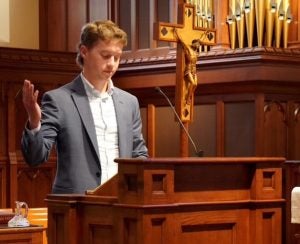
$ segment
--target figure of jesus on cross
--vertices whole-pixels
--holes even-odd
[[[199,55],[199,50],[202,45],[207,46],[216,44],[215,43],[216,30],[212,29],[197,27],[195,25],[195,6],[190,4],[180,4],[178,12],[178,22],[183,24],[172,24],[159,22],[156,26],[157,35],[157,40],[173,42],[177,42],[176,73],[176,81],[175,104],[176,110],[181,120],[186,128],[188,127],[188,123],[192,120],[194,100],[194,93],[198,83],[196,66]],[[187,135],[185,135],[184,131],[181,131],[181,156],[188,156],[188,142]]]
[[[199,53],[199,50],[201,43],[199,39],[194,39],[191,44],[192,45],[188,45],[184,40],[184,39],[179,32],[175,28],[174,32],[183,48],[184,52],[185,59],[184,78],[185,84],[184,82],[185,87],[183,96],[184,102],[188,105],[192,104],[193,96],[194,92],[198,83],[196,70],[196,66]]]

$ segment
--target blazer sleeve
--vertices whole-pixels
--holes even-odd
[[[140,113],[140,109],[138,101],[136,97],[135,96],[134,102],[135,100],[134,107],[134,113],[133,118],[134,116],[133,123],[133,149],[132,156],[133,158],[140,157],[149,157],[147,148],[145,144],[145,141],[142,134],[142,122]]]
[[[51,149],[55,142],[59,128],[59,110],[55,101],[49,93],[45,93],[42,99],[42,104],[41,108],[42,112],[41,127],[39,131],[33,134],[25,127],[21,140],[21,147],[24,158],[27,163],[32,166],[35,166],[44,162],[48,160],[51,150]]]

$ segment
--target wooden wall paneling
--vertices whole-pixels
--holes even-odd
[[[0,137],[0,208],[6,208],[8,204],[7,203],[7,193],[9,189],[7,184],[8,178],[8,167],[7,146],[8,148],[7,141],[7,101],[6,88],[6,84],[4,80],[1,80],[0,83]]]
[[[250,243],[265,243],[282,244],[282,214],[280,204],[276,203],[273,205],[277,207],[265,209],[263,207],[257,210],[251,214],[251,228],[255,228],[255,239],[250,241]],[[283,195],[282,179],[282,174],[283,170],[275,163],[269,165],[269,168],[265,168],[263,165],[257,166],[253,179],[251,189],[251,195],[252,199],[263,200],[275,198],[280,199],[284,202]],[[279,225],[274,225],[275,221]]]
[[[54,1],[50,0],[40,0],[39,5],[40,29],[39,27],[40,39],[40,50],[59,51],[76,51],[80,36],[80,32],[83,25],[88,22],[100,19],[109,19],[113,10],[111,7],[112,5],[109,1],[105,0],[58,0]]]
[[[154,24],[157,20],[157,14],[156,16],[157,10],[157,1],[153,0],[150,0],[149,3],[149,24],[148,22],[149,28],[149,46],[152,50],[153,49],[157,47],[157,43],[155,39],[154,32]]]
[[[130,50],[134,51],[137,50],[137,46],[136,25],[136,10],[135,1],[126,0],[122,0],[121,2],[120,0],[116,6],[117,10],[118,8],[117,13],[119,14],[117,23],[118,23],[121,28],[127,33],[128,37],[128,42],[127,46],[124,50]]]
[[[27,115],[24,108],[23,109],[22,98],[22,84],[23,83],[19,82],[8,81],[8,91],[7,89],[8,95],[8,115],[7,119],[8,127],[8,152],[15,152],[20,149],[20,140],[22,132],[24,128],[27,117]]]
[[[0,156],[0,208],[6,208],[7,206],[7,196],[8,184],[7,186],[8,178],[8,162],[7,157]]]
[[[148,113],[148,107],[140,107],[140,111],[142,122],[142,133],[146,143],[148,144],[148,119],[149,121],[148,116],[149,118]]]
[[[156,157],[179,157],[180,143],[179,139],[180,137],[180,126],[176,119],[172,110],[169,106],[165,106],[156,108],[155,125],[156,130],[155,137],[155,147]]]
[[[118,24],[120,24],[119,19],[120,14],[119,13],[120,10],[118,6],[119,6],[119,2],[121,1],[118,0],[112,0],[107,2],[109,2],[109,15],[111,20]]]
[[[0,157],[6,155],[7,145],[7,103],[6,86],[6,82],[3,80],[1,80],[0,83],[0,126]]]
[[[48,48],[48,33],[47,29],[48,11],[48,7],[47,0],[39,0],[39,49],[42,50],[47,50]]]
[[[288,105],[288,113],[287,111],[288,117],[288,124],[287,145],[287,158],[292,159],[290,160],[300,159],[300,152],[299,147],[300,149],[300,136],[299,138],[300,132],[300,102],[290,101],[289,101],[287,107]]]
[[[149,104],[147,108],[147,142],[148,152],[150,157],[155,157],[155,151],[156,153],[155,146],[155,142],[156,138],[155,136],[156,132],[155,119],[156,118],[155,107],[153,104]]]
[[[212,156],[217,156],[217,148],[216,150],[217,144],[216,142],[217,138],[217,131],[216,133],[217,128],[216,107],[217,107],[215,103],[205,103],[203,104],[202,103],[194,105],[194,121],[190,125],[189,132],[197,148],[197,151],[203,151],[203,155],[207,157]],[[189,156],[196,156],[194,147],[190,144],[189,151]]]
[[[113,243],[116,238],[116,230],[114,227],[113,209],[111,207],[107,206],[108,207],[103,207],[103,211],[96,211],[96,205],[95,207],[87,208],[89,207],[84,207],[82,211],[82,216],[87,216],[93,213],[95,213],[92,220],[93,224],[89,225],[89,228],[83,228],[82,232],[84,237],[84,235],[90,236],[89,241],[90,239],[90,243],[108,243]],[[88,221],[85,217],[83,225],[88,225]],[[84,243],[84,240],[81,242]]]
[[[114,82],[120,87],[127,90],[131,91],[136,94],[141,98],[140,101],[143,106],[147,106],[148,103],[155,98],[155,105],[157,102],[157,100],[162,101],[166,104],[165,100],[162,97],[155,89],[156,86],[159,86],[165,89],[164,90],[168,89],[167,93],[174,97],[175,85],[175,80],[176,76],[175,71],[175,65],[173,61],[174,56],[168,55],[161,57],[159,56],[159,52],[153,53],[154,57],[150,57],[143,59],[151,64],[151,59],[153,60],[160,61],[161,63],[152,67],[147,67],[147,64],[139,63],[142,59],[133,59],[124,55],[124,60],[121,64],[119,69],[114,77]],[[140,92],[145,95],[139,96],[137,93]],[[153,67],[156,70],[153,73]]]
[[[41,207],[46,207],[45,199],[47,195],[51,193],[52,189],[52,184],[54,180],[55,171],[56,167],[55,161],[50,159],[46,164],[37,168],[33,168],[29,167],[22,161],[18,160],[18,176],[17,180],[18,184],[18,189],[17,200],[22,200],[28,203],[30,207],[34,208]]]
[[[254,134],[252,138],[247,139],[248,144],[253,140],[253,149],[249,145],[246,154],[250,154],[252,149],[254,155],[260,156],[264,155],[264,147],[272,147],[273,141],[266,145],[264,142],[264,133],[270,133],[267,135],[276,140],[274,135],[269,131],[264,130],[265,125],[264,108],[266,102],[273,101],[278,101],[284,104],[289,101],[296,101],[299,96],[299,91],[298,87],[299,79],[297,73],[299,61],[297,51],[290,51],[285,53],[282,58],[276,50],[266,50],[261,53],[253,47],[246,56],[243,50],[241,56],[233,51],[221,51],[224,53],[232,53],[232,59],[227,59],[222,54],[218,57],[213,55],[221,52],[217,51],[213,52],[209,56],[205,55],[201,56],[198,64],[199,82],[196,92],[196,104],[200,105],[208,102],[214,104],[218,101],[229,103],[235,102],[239,103],[244,102],[254,103],[254,119]],[[148,103],[161,103],[161,99],[154,94],[153,87],[160,85],[163,88],[168,91],[168,95],[174,94],[174,78],[171,73],[174,72],[173,60],[174,56],[170,55],[156,60],[160,64],[151,68],[147,64],[152,58],[138,59],[134,60],[126,57],[114,79],[117,86],[127,89],[139,97],[142,106],[147,106]],[[280,153],[276,147],[271,149],[275,151],[279,155],[286,156],[286,149],[281,149]],[[286,143],[282,141],[280,148],[284,148]],[[255,57],[251,55],[255,53],[259,55]],[[251,61],[247,59],[251,57],[255,59]],[[223,134],[217,132],[215,136]],[[157,153],[161,150],[157,148]]]
[[[7,90],[8,94],[8,104],[7,102],[8,108],[8,115],[7,119],[8,125],[8,151],[11,152],[16,150],[15,146],[16,144],[16,131],[15,131],[17,119],[16,114],[15,98],[18,93],[18,89],[14,89],[14,87],[11,83],[9,89]]]
[[[276,208],[272,209],[271,208],[267,209],[264,209],[256,210],[254,214],[252,211],[250,227],[256,235],[251,235],[250,243],[262,244],[267,243],[278,244],[282,244],[282,234],[281,227],[282,227],[280,219],[281,219],[281,213],[280,209]],[[279,224],[275,225],[274,224],[275,222]]]
[[[217,142],[216,149],[216,155],[219,156],[225,156],[225,105],[223,101],[219,100],[217,101],[216,102],[216,136],[216,144]]]
[[[282,103],[277,101],[273,102],[273,101],[270,102],[266,101],[264,108],[264,135],[263,146],[264,156],[287,156],[286,148],[287,138],[287,126],[288,122],[287,111],[286,103]]]
[[[290,119],[294,121],[294,131],[295,129],[294,137],[291,143],[293,143],[294,149],[294,157],[290,157],[296,159],[300,159],[300,149],[299,151],[300,145],[300,109],[300,104],[299,100],[296,104],[295,102],[294,112],[293,116]]]
[[[88,0],[87,3],[87,12],[88,16],[87,20],[89,21],[111,19],[111,13],[110,15],[111,9],[111,2],[113,2],[114,1],[104,0]],[[79,36],[78,37],[79,39]]]
[[[6,194],[6,198],[1,198],[0,203],[3,207],[14,206],[14,201],[19,200],[23,200],[27,202],[30,207],[41,207],[45,206],[44,197],[51,192],[52,183],[55,176],[56,164],[56,158],[53,154],[49,161],[44,165],[35,168],[31,168],[26,165],[22,156],[20,148],[20,143],[21,137],[27,118],[27,114],[23,106],[21,89],[25,78],[32,80],[35,86],[39,91],[39,98],[40,100],[44,92],[71,81],[78,73],[79,69],[75,63],[75,53],[51,52],[44,52],[35,50],[9,49],[2,48],[0,52],[0,75],[3,81],[1,81],[1,112],[5,115],[0,117],[1,125],[5,130],[4,139],[1,138],[1,147],[4,151],[0,155],[1,165],[5,166],[6,173],[5,182],[4,181],[4,174],[1,175],[1,182],[5,183],[1,187],[1,194]]]
[[[171,44],[161,42],[157,42],[154,38],[155,33],[154,32],[153,23],[160,21],[170,22],[171,15],[173,21],[177,19],[176,12],[177,14],[177,1],[161,0],[160,1],[154,0],[149,1],[147,0],[134,1],[124,0],[120,1],[116,4],[118,17],[117,23],[127,32],[129,39],[129,43],[125,50],[129,50],[134,53],[139,50],[149,49],[153,49],[157,47],[168,46]],[[171,46],[175,47],[173,43]],[[142,59],[142,56],[138,57]]]
[[[191,243],[195,244],[198,243],[202,243],[204,239],[206,243],[222,243],[226,244],[233,243],[249,243],[250,235],[248,222],[249,220],[249,211],[245,209],[241,209],[236,211],[223,210],[219,210],[207,211],[198,209],[198,211],[195,210],[190,213],[184,213],[178,218],[181,232],[180,238],[177,243]]]
[[[127,13],[124,11],[120,12],[120,14],[125,13],[122,15],[125,15],[122,20],[126,23],[126,25],[130,26],[129,35],[130,44],[130,48],[128,47],[131,51],[135,51],[139,49],[139,42],[138,35],[139,33],[138,28],[138,24],[137,13],[138,15],[137,8],[137,1],[133,2],[134,1],[130,1],[130,2],[127,6],[128,9],[130,14],[130,18],[128,18],[128,11]]]
[[[23,156],[11,152],[9,153],[10,169],[10,178],[9,182],[10,190],[10,194],[9,199],[11,207],[15,206],[15,201],[25,201],[28,205],[28,206],[33,208],[46,206],[44,199],[46,198],[47,194],[51,193],[52,184],[54,179],[56,167],[55,158],[50,158],[49,162],[43,166],[32,168],[27,166],[23,160]]]
[[[167,232],[172,230],[168,230],[169,225],[171,224],[172,218],[168,218],[168,217],[162,214],[153,215],[151,217],[145,216],[143,219],[145,227],[144,228],[148,230],[149,230],[149,232],[145,234],[145,242],[152,243],[162,244],[165,243],[176,243],[176,235],[174,234],[173,238],[168,237]],[[173,229],[174,231],[175,227],[175,225]],[[169,222],[168,224],[165,222]]]
[[[137,1],[136,12],[136,21],[135,19],[136,26],[135,28],[137,32],[136,34],[137,38],[137,49],[149,49],[150,47],[150,40],[152,41],[153,40],[153,36],[151,35],[152,39],[150,39],[150,34],[151,29],[153,33],[153,28],[150,27],[150,22],[152,27],[153,19],[151,22],[150,19],[150,13],[151,7],[150,9],[151,1]]]
[[[44,227],[36,226],[29,226],[31,227],[13,228],[1,228],[0,231],[0,243],[20,243],[27,244],[31,243],[38,244],[43,244],[43,233],[46,229]]]
[[[9,153],[9,173],[10,171],[9,180],[9,184],[7,181],[7,183],[9,187],[9,195],[8,197],[9,201],[9,205],[12,209],[15,205],[15,201],[19,200],[22,201],[21,199],[18,199],[18,168],[17,157],[15,153]]]
[[[9,82],[8,89],[8,116],[7,120],[8,124],[8,152],[20,152],[20,146],[21,138],[27,119],[27,114],[22,101],[22,89],[23,81],[21,80],[16,82]],[[47,85],[39,83],[39,81],[33,81],[35,88],[39,90],[39,103],[42,96],[45,91],[49,90],[52,85]]]
[[[257,94],[256,98],[255,99],[255,155],[258,156],[263,156],[264,154],[264,150],[263,152],[264,146],[263,142],[264,138],[264,104],[265,106],[264,99],[264,95],[262,94]]]
[[[55,211],[54,211],[50,213],[48,207],[48,228],[52,229],[53,231],[53,235],[48,235],[48,243],[64,244],[66,243],[73,244],[77,243],[77,241],[75,233],[81,233],[80,236],[82,236],[82,230],[79,229],[80,222],[78,219],[78,215],[76,211],[76,209],[74,209],[74,204],[70,202],[71,203],[67,206],[62,205],[58,203],[55,207]],[[58,235],[58,234],[61,229],[65,229],[67,231],[62,235]]]
[[[66,16],[67,12],[67,0],[59,0],[55,1],[46,1],[47,11],[47,17],[48,17],[45,23],[41,23],[45,32],[47,33],[47,42],[46,47],[48,48],[45,50],[58,51],[66,51],[68,47],[68,25]]]
[[[177,10],[178,4],[184,1],[172,1],[166,0],[160,1],[154,0],[150,1],[146,0],[136,1],[122,0],[124,1],[90,0],[87,1],[83,0],[58,0],[54,1],[46,0],[40,0],[40,30],[40,47],[42,50],[61,51],[75,51],[78,42],[80,30],[84,23],[97,19],[111,19],[120,25],[127,33],[129,38],[129,43],[125,50],[130,50],[134,52],[140,49],[152,49],[158,46],[175,46],[175,44],[161,43],[157,44],[153,37],[154,33],[153,27],[153,23],[158,21],[173,22],[177,20]]]
[[[67,40],[67,47],[66,51],[76,51],[80,38],[80,34],[82,26],[87,22],[89,22],[89,17],[88,19],[89,13],[87,7],[88,1],[86,0],[67,0],[67,8],[65,14],[66,12],[67,22],[67,27],[66,31],[67,37],[66,42]]]
[[[290,22],[289,33],[288,47],[291,48],[299,48],[300,46],[300,27],[299,23],[300,17],[300,2],[297,0],[291,0],[290,3],[292,14],[293,19],[291,23]]]
[[[254,147],[255,109],[254,101],[234,101],[225,103],[225,156],[242,156],[247,157],[254,156]],[[240,143],[237,143],[237,139]]]
[[[8,115],[7,119],[8,127],[8,141],[9,165],[8,163],[10,173],[9,177],[9,181],[6,182],[9,188],[9,206],[15,206],[15,201],[19,200],[17,195],[18,191],[18,184],[17,169],[18,167],[15,154],[9,155],[13,153],[11,152],[16,152],[17,148],[21,148],[19,145],[16,149],[16,144],[17,140],[16,137],[16,133],[17,123],[21,121],[17,120],[16,111],[20,111],[16,106],[16,102],[20,96],[22,98],[20,91],[20,87],[17,87],[14,82],[8,82],[9,89],[7,90],[8,94],[7,102],[8,108]],[[25,123],[22,123],[22,127],[24,128]]]
[[[152,34],[152,27],[153,23],[158,21],[171,22],[176,22],[178,4],[182,4],[186,1],[180,0],[175,1],[163,0],[158,1],[154,0],[150,1],[146,0],[134,1],[125,0],[119,1],[115,0],[111,1],[103,0],[79,0],[79,5],[77,0],[39,0],[40,10],[40,45],[41,49],[66,51],[74,51],[77,42],[78,36],[76,36],[80,24],[96,18],[108,18],[115,21],[127,32],[130,37],[130,42],[127,50],[135,51],[149,46],[153,48],[165,46],[169,46],[174,47],[174,43],[170,44],[161,42],[157,43],[151,38]],[[217,32],[217,42],[216,49],[229,49],[229,34],[226,20],[228,13],[228,1],[213,0],[215,21]],[[290,30],[289,47],[298,48],[300,41],[300,34],[298,22],[300,5],[297,0],[291,0],[293,20],[290,25]],[[144,5],[149,5],[148,8],[139,8]],[[141,25],[138,23],[144,23],[147,18],[149,22]]]

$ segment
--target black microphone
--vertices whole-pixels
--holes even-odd
[[[201,157],[203,156],[203,151],[198,149],[191,136],[185,127],[179,116],[171,102],[167,95],[162,91],[160,87],[155,87],[156,91],[157,91],[164,96],[176,117],[181,127],[184,131],[188,137],[190,142],[193,146],[196,156]]]

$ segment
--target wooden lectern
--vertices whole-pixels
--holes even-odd
[[[285,158],[222,158],[160,158],[138,159],[117,159],[119,174],[100,187],[83,195],[48,195],[46,200],[48,205],[48,243],[65,244],[111,243],[118,244],[201,244],[228,243],[257,244],[282,244],[282,209],[284,202],[282,195],[282,168]]]

